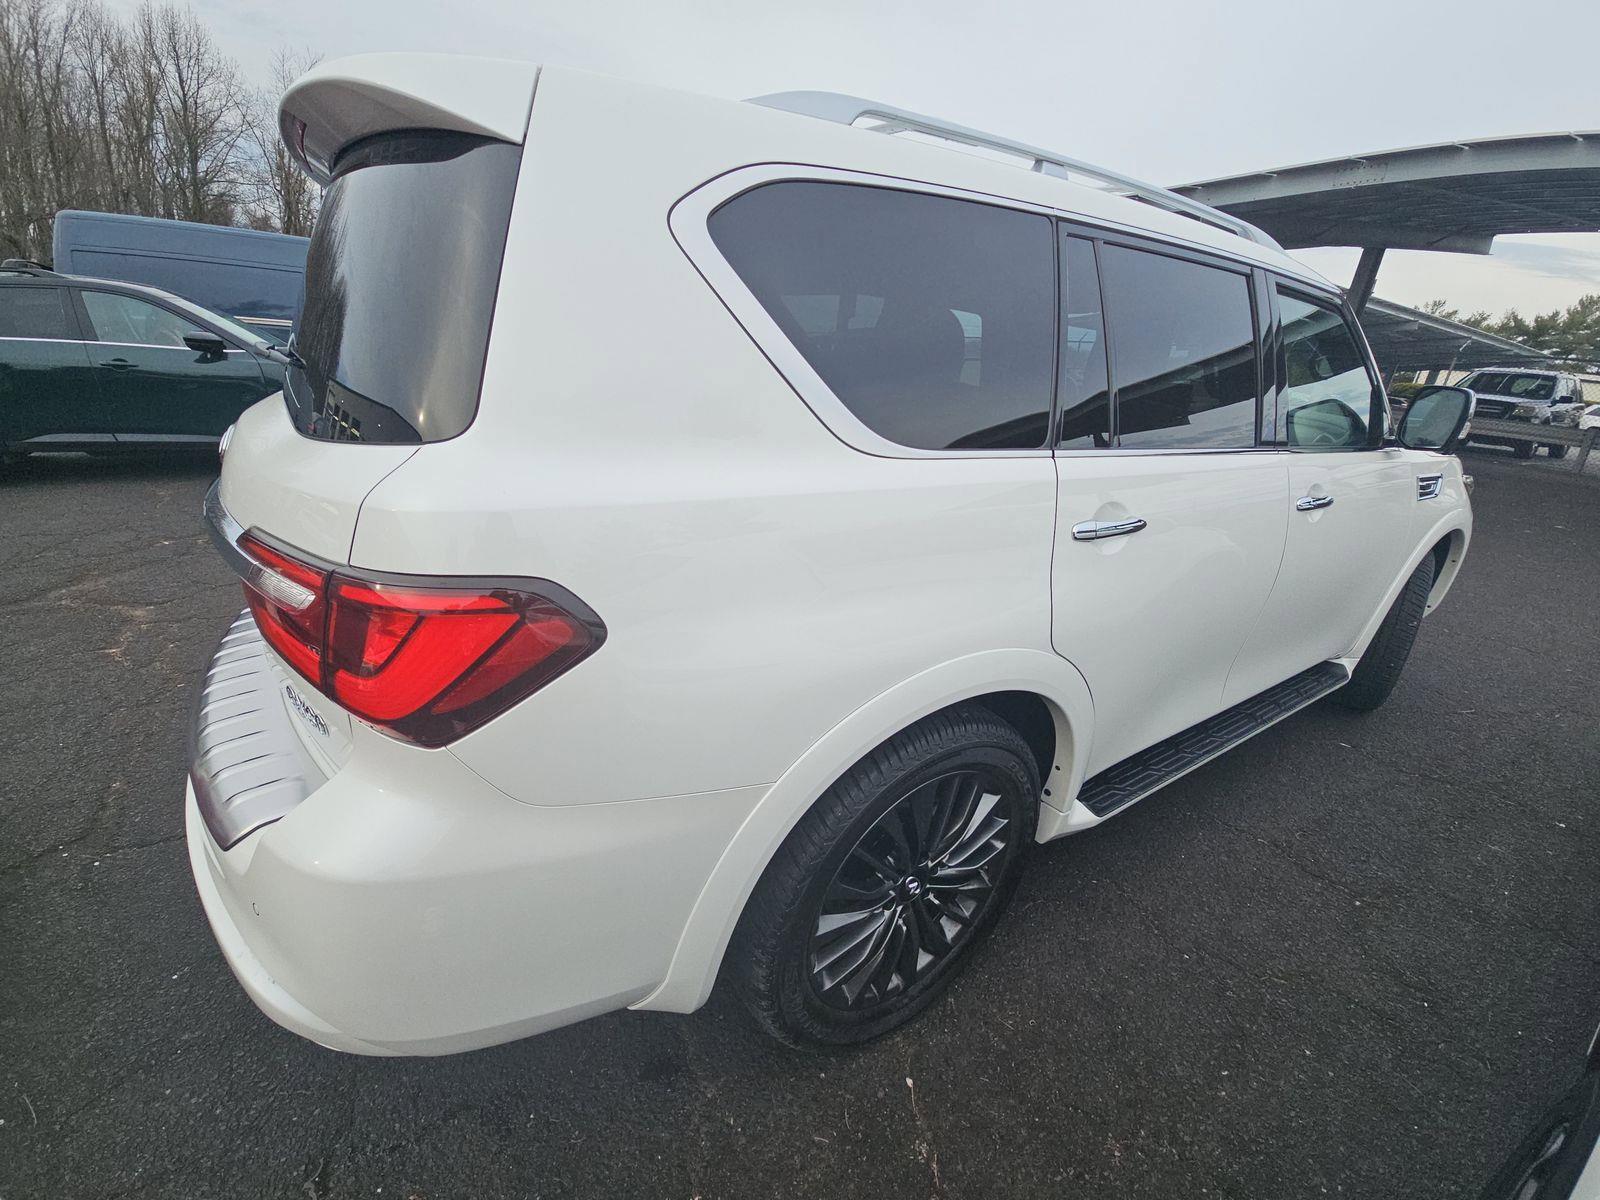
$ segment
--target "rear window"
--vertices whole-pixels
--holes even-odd
[[[457,436],[469,426],[476,413],[490,327],[521,154],[520,147],[479,137],[430,131],[413,131],[369,138],[344,151],[337,163],[309,249],[303,306],[294,345],[306,366],[289,370],[285,396],[297,428],[314,438],[382,443],[434,442]]]
[[[713,241],[765,309],[840,401],[876,434],[901,445],[925,449],[1036,448],[1046,443],[1055,359],[1055,235],[1050,219],[984,204],[870,186],[810,182],[767,184],[735,198],[713,213],[708,226]]]

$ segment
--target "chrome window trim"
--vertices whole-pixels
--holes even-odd
[[[78,344],[87,345],[92,343],[86,339],[78,338],[55,338],[0,335],[0,341],[35,342],[44,342],[66,344]]]
[[[890,175],[796,163],[763,163],[734,169],[711,179],[679,199],[668,213],[668,228],[684,255],[791,389],[831,433],[853,449],[879,457],[907,459],[1052,458],[1057,454],[1204,453],[1254,453],[1276,447],[1188,448],[1183,450],[1100,448],[1064,452],[1055,448],[938,450],[910,447],[891,441],[868,427],[838,398],[779,327],[715,245],[708,228],[710,215],[723,204],[756,187],[776,182],[829,182],[870,186],[975,202],[1065,221],[1091,235],[1128,236],[1184,252],[1205,254],[1246,273],[1259,269],[1286,272],[1208,245],[1097,217],[1005,196]],[[1314,279],[1296,280],[1306,286],[1326,293],[1328,284]]]
[[[115,346],[129,348],[140,348],[183,351],[192,354],[197,352],[187,346],[176,346],[160,344],[142,343],[133,343],[117,341],[104,341],[96,339],[84,342],[86,345]],[[229,347],[222,352],[226,354],[246,354],[250,351]],[[202,330],[203,333],[210,333],[210,330]]]

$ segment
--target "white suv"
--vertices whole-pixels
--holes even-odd
[[[505,1041],[614,1008],[693,1011],[724,967],[762,1024],[793,1045],[857,1043],[903,1023],[938,995],[1013,891],[1031,843],[1082,831],[1322,695],[1371,708],[1392,688],[1424,612],[1442,598],[1464,558],[1472,520],[1453,446],[1471,399],[1454,388],[1415,400],[1395,442],[1369,351],[1339,292],[1233,217],[1046,152],[845,97],[796,93],[747,104],[686,95],[566,70],[423,55],[376,55],[321,64],[283,97],[284,134],[327,195],[307,263],[305,304],[287,389],[248,410],[233,429],[206,516],[249,601],[210,664],[196,719],[186,826],[193,872],[216,938],[246,990],[276,1022],[332,1048],[375,1054],[443,1053]]]

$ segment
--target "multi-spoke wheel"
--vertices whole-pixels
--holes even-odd
[[[1014,843],[1016,801],[1003,781],[987,770],[964,769],[919,784],[881,816],[851,850],[822,897],[810,946],[811,983],[825,1003],[847,1010],[865,1011],[906,992],[957,948],[975,926],[993,897]]]
[[[868,1040],[910,1019],[942,990],[971,946],[1000,914],[1017,880],[1023,852],[1033,838],[1039,782],[1032,752],[1016,730],[985,709],[969,706],[934,715],[895,737],[852,768],[798,824],[774,859],[741,920],[732,961],[752,1012],[771,1032],[794,1045],[838,1045]]]

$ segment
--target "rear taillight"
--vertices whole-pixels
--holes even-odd
[[[326,621],[326,591],[328,573],[296,560],[248,533],[239,539],[239,547],[264,568],[245,581],[245,595],[263,636],[293,668],[313,681],[317,680]]]
[[[376,575],[320,568],[245,533],[238,545],[263,568],[245,579],[245,593],[262,635],[290,666],[355,715],[398,736],[425,746],[440,746],[477,727],[539,689],[598,648],[605,638],[605,626],[582,602],[555,585],[539,580],[483,581]]]

